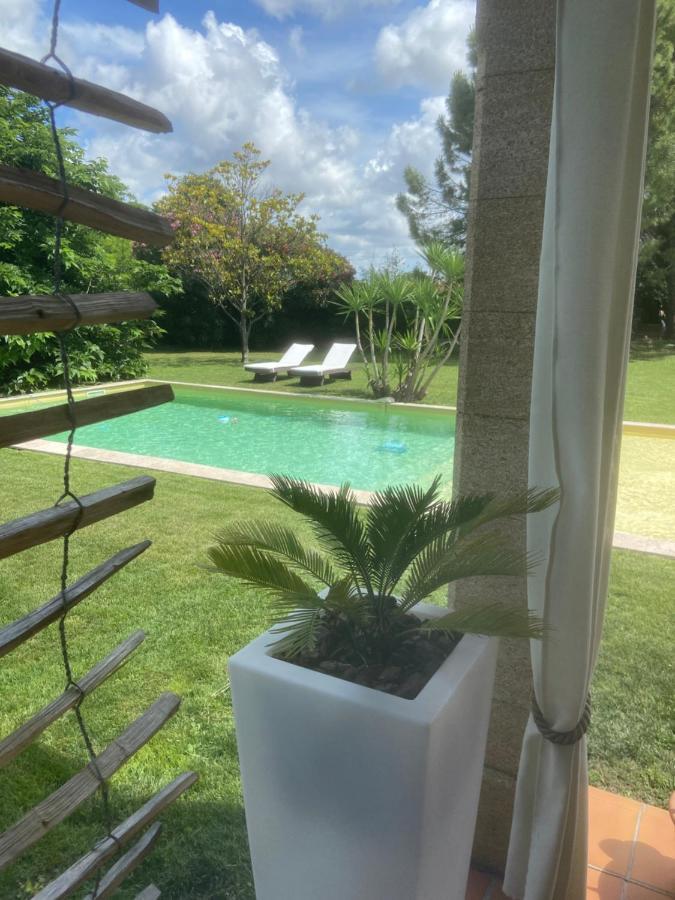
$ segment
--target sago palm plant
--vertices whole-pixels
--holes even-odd
[[[534,563],[497,534],[478,531],[486,524],[543,510],[557,500],[556,490],[531,490],[502,499],[490,494],[466,496],[449,502],[439,498],[439,478],[427,490],[415,485],[388,488],[375,494],[369,507],[361,511],[348,484],[333,493],[325,493],[307,482],[277,475],[272,477],[274,496],[307,520],[316,539],[317,547],[310,546],[295,530],[269,520],[232,523],[219,534],[208,552],[214,570],[263,589],[271,595],[277,624],[274,628],[276,655],[292,660],[316,663],[315,667],[387,667],[404,665],[420,643],[438,637],[448,653],[463,633],[541,639],[544,626],[529,611],[494,603],[466,608],[425,620],[413,614],[414,607],[437,589],[459,579],[476,576],[523,575]]]

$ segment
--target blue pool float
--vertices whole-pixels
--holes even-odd
[[[407,447],[404,443],[396,441],[387,441],[378,448],[383,451],[401,454],[407,452]]]

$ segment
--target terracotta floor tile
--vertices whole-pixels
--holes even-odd
[[[664,900],[675,897],[675,831],[668,811],[642,805],[636,801],[593,788],[589,788],[589,863],[586,900]],[[472,870],[465,900],[485,900],[485,893],[492,900],[508,900],[495,881],[484,873]],[[628,883],[620,876],[626,876],[632,880]]]
[[[589,868],[587,875],[587,891],[586,896],[587,900],[622,900],[621,894],[624,883],[623,879],[608,873]]]
[[[667,900],[667,895],[658,891],[654,891],[639,885],[628,882],[626,885],[626,892],[624,895],[623,900]]]
[[[625,875],[628,869],[640,806],[636,801],[593,788],[589,788],[589,850],[588,863],[596,867],[618,875]]]
[[[472,869],[470,873],[467,887],[466,900],[484,900],[487,889],[491,882],[491,877],[482,872]]]
[[[643,811],[636,845],[633,865],[629,874],[629,878],[675,894],[675,830],[668,811],[648,806]]]

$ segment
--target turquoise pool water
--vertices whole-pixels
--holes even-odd
[[[438,473],[446,483],[451,481],[456,419],[450,412],[401,409],[391,405],[299,398],[174,386],[176,401],[151,409],[77,430],[76,445],[161,457],[260,474],[282,473],[333,486],[348,480],[355,489],[376,490],[388,485],[410,482],[427,483]],[[65,441],[64,434],[49,439]]]

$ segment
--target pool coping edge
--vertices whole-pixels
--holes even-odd
[[[195,477],[249,487],[271,489],[273,485],[269,477],[258,473],[251,473],[208,465],[120,451],[99,449],[76,444],[72,448],[72,457],[86,460],[120,465]],[[67,445],[54,441],[37,439],[12,445],[12,449],[45,453],[53,455],[66,456]],[[357,489],[351,489],[359,505],[369,505],[375,492]],[[336,486],[313,482],[313,486],[326,494],[335,493],[340,489]]]
[[[121,381],[79,386],[72,391],[76,394],[103,389],[119,389],[147,384],[165,384],[242,393],[241,392],[284,398],[292,397],[310,401],[326,401],[350,404],[351,403],[408,409],[418,411],[457,412],[457,406],[432,404],[397,402],[385,399],[348,397],[326,394],[306,394],[293,391],[278,391],[265,389],[187,382],[174,380],[150,378],[143,378]],[[623,420],[622,431],[625,435],[675,439],[675,425],[660,423]],[[63,389],[54,389],[47,391],[0,397],[0,405],[15,403],[38,398],[46,398],[66,393]]]
[[[237,486],[270,489],[273,483],[264,475],[156,457],[87,447],[76,445],[72,449],[73,457],[93,461],[127,466],[233,484]],[[675,542],[653,537],[616,531],[613,536],[613,548],[627,550],[669,558],[675,558]],[[33,451],[62,456],[66,454],[66,445],[42,439],[12,445],[12,449]],[[376,492],[352,489],[358,505],[369,506]],[[313,483],[323,493],[335,493],[339,489],[335,486]]]

